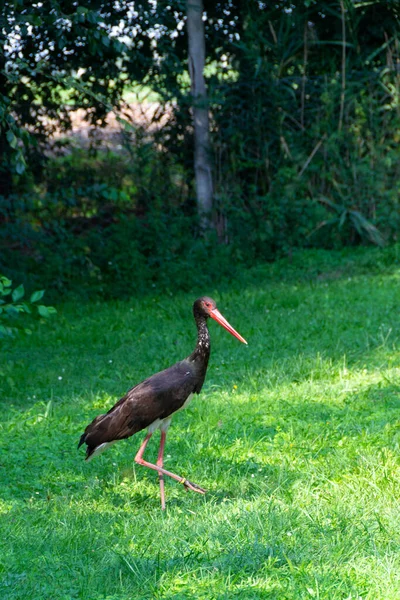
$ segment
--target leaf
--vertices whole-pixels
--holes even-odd
[[[37,302],[38,301],[44,296],[45,290],[39,290],[41,291],[37,291],[33,292],[30,298],[30,302],[33,303]]]
[[[3,325],[0,325],[0,337],[13,336],[14,331],[16,331],[16,330],[10,327],[7,327]]]
[[[361,236],[365,235],[369,238],[371,242],[381,247],[385,245],[385,240],[379,229],[375,226],[358,211],[353,209],[350,213],[351,219],[355,228]]]
[[[21,150],[19,150],[16,155],[15,162],[15,169],[18,174],[22,174],[25,171],[26,167],[26,163],[25,158]]]
[[[11,130],[8,130],[6,134],[6,137],[8,142],[13,149],[16,149],[18,145],[18,139],[15,135]]]
[[[10,287],[12,283],[12,281],[11,280],[4,276],[0,276],[0,283],[5,287]]]
[[[23,284],[21,284],[21,285],[14,289],[12,293],[12,298],[13,302],[17,302],[19,300],[23,297],[25,293]]]
[[[52,315],[57,313],[57,311],[54,307],[50,306],[40,305],[36,308],[38,308],[38,311],[39,315],[45,318],[49,318]]]
[[[39,315],[45,318],[49,318],[50,314],[49,310],[47,309],[49,308],[44,305],[39,305],[38,307],[38,311]]]
[[[17,173],[17,174],[21,175],[25,170],[25,163],[21,161],[17,161],[16,164],[15,169]]]
[[[339,228],[340,228],[344,225],[347,215],[347,210],[344,210],[341,215],[340,217],[339,224]]]
[[[32,311],[29,305],[25,302],[24,302],[20,305],[20,312],[24,312],[31,315]]]
[[[36,27],[38,27],[43,24],[41,23],[43,22],[41,17],[38,15],[30,14],[32,15],[24,15],[24,20],[28,23]]]

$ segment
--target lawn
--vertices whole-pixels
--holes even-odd
[[[279,263],[251,269],[216,290],[196,290],[193,294],[153,295],[128,302],[71,302],[58,306],[58,318],[38,325],[31,336],[2,343],[0,394],[2,409],[0,429],[0,599],[9,600],[254,599],[400,599],[400,321],[399,300],[400,267],[396,248],[383,251],[371,249],[343,253],[303,252]],[[200,291],[215,297],[222,313],[250,343],[246,348],[214,322],[210,323],[212,352],[206,385],[187,410],[175,416],[167,440],[165,467],[208,489],[207,496],[187,492],[172,480],[166,480],[167,511],[160,510],[157,474],[132,462],[143,435],[120,442],[87,464],[75,446],[85,426],[94,416],[107,410],[131,385],[191,353],[196,339],[190,306]],[[155,459],[158,445],[158,432],[148,447],[147,457]]]

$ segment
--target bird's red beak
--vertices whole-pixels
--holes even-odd
[[[215,320],[230,333],[243,343],[247,344],[247,341],[234,329],[216,308],[212,310],[211,310],[209,314]]]

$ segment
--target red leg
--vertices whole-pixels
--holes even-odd
[[[143,459],[143,455],[148,442],[153,434],[148,433],[145,438],[135,458],[135,462],[141,465],[149,468],[156,471],[161,475],[166,475],[183,484],[185,488],[202,494],[206,494],[206,490],[195,484],[186,479],[166,470],[160,466],[152,464],[148,462]],[[161,451],[161,443],[160,445],[160,453]],[[164,442],[165,444],[165,437]]]
[[[148,442],[152,436],[152,433],[148,433],[144,439],[144,440],[138,451],[138,452],[135,458],[135,461],[138,462],[138,460],[142,459],[145,449],[148,443]]]
[[[161,435],[159,451],[157,462],[157,466],[163,468],[163,456],[166,438],[166,432],[161,430]],[[164,477],[163,473],[159,472],[160,493],[161,497],[161,504],[162,510],[165,510],[165,500],[164,481]]]

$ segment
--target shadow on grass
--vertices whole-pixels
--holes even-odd
[[[10,541],[2,554],[1,569],[5,578],[0,586],[5,598],[31,597],[35,587],[36,597],[69,598],[95,598],[120,592],[122,598],[141,593],[140,598],[188,598],[196,595],[215,598],[262,597],[267,580],[269,597],[281,598],[285,587],[314,586],[315,578],[323,577],[325,589],[332,584],[331,598],[341,597],[335,586],[340,581],[346,594],[357,591],[347,569],[352,559],[376,553],[376,536],[365,529],[365,517],[360,506],[361,521],[356,521],[345,505],[324,508],[323,495],[317,508],[325,517],[310,519],[298,506],[301,490],[321,493],[327,481],[338,482],[359,468],[357,456],[386,447],[395,448],[400,430],[397,424],[400,413],[399,385],[375,385],[349,394],[340,405],[297,400],[281,402],[266,398],[265,414],[253,415],[251,402],[243,404],[243,420],[238,424],[229,420],[219,431],[212,445],[188,452],[187,445],[192,446],[179,426],[170,437],[168,449],[174,457],[168,467],[187,474],[200,484],[212,484],[206,498],[188,495],[172,481],[167,484],[167,512],[164,516],[159,508],[157,475],[142,468],[131,469],[124,466],[127,454],[135,455],[136,445],[122,441],[117,452],[87,466],[75,451],[75,439],[68,424],[53,436],[51,432],[58,416],[29,425],[31,436],[24,452],[0,458],[3,483],[0,505],[4,529]],[[12,448],[13,432],[5,441]],[[121,470],[113,474],[113,463]],[[63,588],[63,596],[54,591]]]
[[[365,516],[365,506],[359,489],[343,503],[339,496],[328,506],[335,489],[351,477],[363,473],[362,493],[367,493],[369,477],[382,477],[382,491],[392,484],[382,464],[396,454],[399,441],[400,385],[380,375],[380,364],[386,365],[396,354],[398,318],[393,312],[398,293],[395,285],[386,299],[385,290],[370,281],[361,294],[339,275],[330,296],[324,292],[325,279],[311,291],[308,284],[301,289],[263,290],[242,293],[252,310],[250,355],[225,341],[215,329],[211,334],[216,341],[206,391],[187,412],[174,419],[166,450],[171,456],[166,467],[210,489],[205,498],[188,494],[173,482],[167,482],[167,514],[160,512],[157,475],[141,467],[132,468],[133,458],[144,435],[117,444],[107,454],[88,465],[76,451],[76,443],[85,425],[96,415],[107,410],[129,385],[166,366],[153,349],[171,347],[178,358],[188,353],[179,336],[192,341],[193,329],[181,324],[171,338],[171,321],[156,320],[157,330],[128,345],[124,326],[105,337],[101,308],[95,318],[87,314],[59,356],[64,340],[58,327],[41,353],[33,340],[28,349],[18,345],[9,351],[13,359],[3,368],[5,397],[15,401],[14,408],[4,401],[0,449],[0,512],[5,550],[0,561],[0,570],[5,574],[4,597],[83,598],[192,598],[201,592],[204,598],[262,597],[285,597],[285,585],[295,593],[302,585],[314,590],[315,578],[324,576],[325,586],[344,585],[324,597],[347,597],[356,590],[347,568],[354,556],[370,558],[386,551],[384,538],[399,521],[387,519],[381,533],[375,517]],[[375,365],[378,382],[364,383],[361,376],[350,378],[363,362]],[[346,385],[342,361],[346,353],[346,370],[355,369]],[[144,333],[148,327],[135,319],[129,323]],[[154,459],[158,444],[156,435],[148,456]],[[397,497],[392,489],[379,510]],[[239,384],[241,395],[230,393],[234,384]],[[368,508],[372,514],[379,499]],[[264,310],[267,300],[274,306]]]
[[[0,586],[5,598],[38,597],[67,598],[101,598],[116,593],[118,598],[130,598],[133,592],[137,598],[236,597],[234,590],[239,587],[238,595],[245,593],[249,579],[275,579],[275,587],[283,592],[277,578],[292,578],[296,586],[307,583],[324,570],[323,563],[315,564],[310,574],[310,564],[327,536],[333,538],[332,527],[321,528],[317,535],[305,517],[293,506],[283,514],[277,502],[241,504],[230,514],[233,505],[215,506],[212,522],[199,527],[193,518],[190,523],[180,511],[175,517],[170,507],[167,515],[157,519],[160,528],[170,518],[176,534],[169,528],[165,538],[142,537],[133,550],[129,548],[138,537],[141,527],[148,531],[145,520],[155,521],[154,514],[145,511],[141,518],[122,511],[79,511],[78,504],[68,511],[57,508],[31,507],[33,527],[13,536],[12,542],[2,556],[3,579]],[[342,557],[329,574],[333,580],[339,575],[342,582],[347,580],[340,567],[349,557]],[[26,566],[22,572],[15,569],[15,550]],[[303,540],[290,532],[293,522],[304,531]],[[348,553],[354,552],[354,542],[349,544]],[[43,528],[43,520],[47,520],[52,526]],[[257,585],[248,589],[249,593],[258,589]],[[219,595],[218,589],[225,589],[224,594]],[[202,515],[198,509],[196,520]],[[195,593],[210,594],[201,597]],[[260,509],[264,515],[260,521]],[[72,522],[76,527],[71,531]]]
[[[321,460],[332,452],[341,452],[340,440],[360,440],[366,445],[375,438],[381,443],[396,441],[400,428],[400,385],[380,383],[355,392],[349,392],[339,404],[301,401],[301,393],[294,391],[289,399],[277,400],[267,394],[255,413],[253,401],[240,402],[240,420],[229,420],[231,407],[220,402],[210,415],[210,407],[204,404],[175,419],[167,440],[166,454],[174,458],[166,458],[166,468],[186,477],[209,489],[208,496],[217,501],[237,497],[245,498],[254,496],[261,478],[270,490],[282,485],[288,490],[300,475],[296,460]],[[51,495],[61,493],[67,496],[72,493],[84,499],[88,481],[100,488],[111,480],[112,494],[116,494],[115,483],[126,479],[134,487],[137,481],[150,483],[158,490],[157,474],[143,467],[134,466],[133,459],[144,434],[140,433],[128,440],[123,440],[94,462],[86,463],[82,452],[76,452],[77,434],[71,433],[71,420],[69,416],[59,419],[57,411],[46,419],[40,412],[2,435],[2,454],[0,458],[0,479],[5,483],[0,497],[6,501],[40,495],[47,489]],[[146,453],[147,459],[155,461],[159,440],[155,433]],[[170,479],[166,478],[167,490],[178,487]],[[209,431],[203,431],[201,427],[205,419],[209,421]],[[18,444],[16,452],[14,445],[17,438],[26,441]],[[187,494],[179,487],[184,504]],[[223,481],[223,488],[219,488],[217,481]]]

